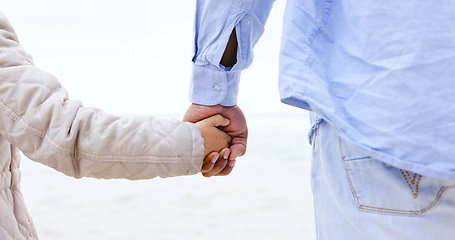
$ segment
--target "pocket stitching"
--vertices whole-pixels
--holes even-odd
[[[360,204],[357,194],[355,190],[350,176],[348,167],[346,163],[344,150],[342,146],[342,140],[343,139],[339,138],[339,144],[343,165],[352,196],[355,204],[357,208],[364,211],[368,211],[381,213],[385,213],[401,215],[421,215],[423,214],[432,208],[438,203],[442,196],[445,191],[449,189],[455,188],[455,184],[441,187],[436,195],[435,199],[425,207],[419,210],[404,210],[384,208],[376,207],[365,205]],[[365,159],[369,157],[361,158],[350,159],[350,161],[354,160]]]
[[[348,181],[352,196],[354,199],[355,204],[358,209],[366,211],[370,211],[374,212],[394,214],[401,215],[421,215],[423,214],[432,208],[438,203],[441,198],[443,193],[447,190],[450,189],[455,188],[455,185],[453,185],[441,187],[436,195],[435,199],[429,204],[425,207],[419,210],[401,210],[397,209],[385,208],[376,207],[365,205],[360,204],[360,202],[357,196],[357,194],[352,183],[351,178],[349,175],[347,167],[345,162],[343,162],[346,174],[346,177]]]

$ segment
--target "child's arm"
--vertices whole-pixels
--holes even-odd
[[[203,161],[203,140],[196,125],[175,120],[160,119],[149,116],[138,116],[130,117],[108,114],[96,108],[85,107],[78,101],[70,100],[66,91],[54,76],[34,66],[32,60],[20,45],[13,29],[2,13],[0,13],[0,142],[7,141],[19,149],[32,160],[42,163],[73,177],[118,178],[139,179],[152,178],[157,176],[166,177],[195,174],[200,171]]]

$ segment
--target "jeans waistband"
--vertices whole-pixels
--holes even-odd
[[[314,133],[319,126],[323,121],[323,120],[318,114],[314,112],[310,112],[310,115],[311,127],[308,133],[308,140],[311,145],[313,141],[313,139]]]

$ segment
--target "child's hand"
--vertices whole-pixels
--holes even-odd
[[[214,115],[214,116],[207,118],[196,123],[197,127],[200,129],[202,137],[204,140],[204,145],[205,149],[204,154],[205,158],[207,158],[208,154],[214,152],[219,152],[223,149],[229,147],[231,142],[231,137],[227,134],[221,130],[216,127],[223,127],[229,125],[229,120],[225,118],[220,115]]]

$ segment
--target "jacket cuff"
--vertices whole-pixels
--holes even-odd
[[[191,102],[196,104],[210,106],[219,104],[225,106],[233,106],[237,105],[237,100],[240,76],[240,71],[221,71],[195,65],[193,65],[191,82],[190,80],[189,99]]]
[[[188,126],[191,132],[193,145],[192,152],[192,158],[190,163],[188,167],[187,175],[191,175],[200,172],[204,159],[204,140],[201,135],[201,133],[198,127],[193,123],[185,122]]]

